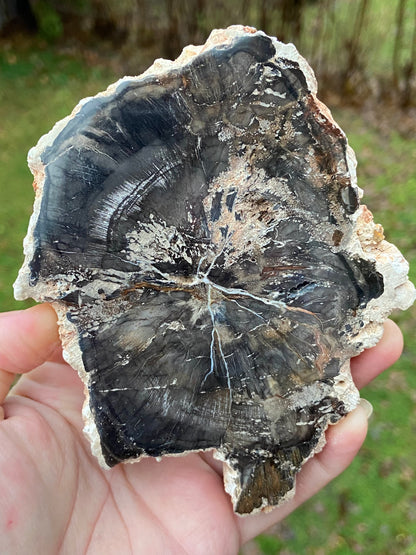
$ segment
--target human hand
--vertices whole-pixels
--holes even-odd
[[[292,500],[272,511],[242,518],[233,513],[229,496],[224,492],[221,464],[208,453],[163,458],[160,463],[149,457],[136,464],[121,464],[109,470],[102,470],[90,452],[89,444],[82,434],[83,386],[75,371],[62,360],[54,310],[44,303],[31,309],[0,314],[0,444],[0,552],[16,555],[30,553],[79,555],[86,553],[113,554],[236,554],[240,546],[286,516],[346,468],[354,458],[365,438],[367,427],[367,407],[361,406],[327,431],[327,443],[323,451],[307,462],[298,476],[296,495]],[[377,346],[352,360],[352,374],[357,387],[363,387],[398,358],[402,348],[402,333],[392,321],[386,321],[384,336]],[[17,373],[24,374],[8,396],[8,391]]]

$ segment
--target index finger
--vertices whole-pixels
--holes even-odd
[[[384,324],[384,332],[381,339],[375,347],[366,350],[358,356],[351,360],[351,373],[355,384],[360,389],[366,385],[384,370],[393,364],[401,355],[403,348],[403,337],[399,327],[392,320],[387,320]]]

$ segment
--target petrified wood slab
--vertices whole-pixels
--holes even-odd
[[[176,62],[159,60],[141,77],[126,77],[96,97],[84,100],[29,152],[29,165],[35,177],[36,201],[25,244],[26,259],[15,286],[16,297],[53,302],[59,316],[66,359],[80,374],[86,385],[85,430],[100,461],[105,467],[147,456],[160,456],[212,449],[225,464],[225,484],[237,512],[247,513],[278,504],[293,492],[295,476],[305,461],[323,447],[325,429],[355,407],[359,396],[349,374],[349,358],[377,342],[382,332],[382,322],[395,307],[406,308],[414,301],[414,289],[407,279],[407,264],[395,247],[384,241],[382,230],[360,202],[355,173],[355,159],[344,135],[317,98],[314,74],[295,49],[250,28],[234,27],[213,33],[204,47],[188,47]]]

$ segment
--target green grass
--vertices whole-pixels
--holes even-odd
[[[347,472],[290,517],[271,534],[259,536],[253,548],[264,554],[346,555],[353,553],[373,554],[416,554],[416,492],[415,487],[416,451],[414,447],[416,432],[416,371],[415,308],[395,317],[404,330],[406,345],[404,355],[396,366],[364,391],[363,395],[373,403],[375,412],[370,423],[369,436],[361,453]],[[26,152],[55,122],[69,113],[81,97],[97,93],[119,77],[105,70],[87,66],[68,55],[57,54],[41,44],[2,49],[0,57],[0,166],[1,183],[0,224],[0,310],[22,308],[26,304],[13,301],[12,284],[22,261],[22,244],[33,202],[32,179],[26,165]],[[359,183],[365,190],[365,201],[374,213],[376,220],[384,225],[387,238],[397,244],[411,263],[411,276],[416,279],[416,138],[405,139],[393,131],[379,132],[354,111],[339,110],[335,116],[349,136],[350,142],[357,152]]]

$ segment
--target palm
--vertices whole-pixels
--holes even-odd
[[[203,553],[232,553],[238,549],[238,533],[234,516],[220,477],[204,456],[193,454],[179,458],[167,458],[159,463],[152,459],[143,460],[139,465],[121,465],[109,471],[101,469],[89,450],[89,446],[82,434],[81,408],[83,395],[81,383],[73,370],[64,364],[47,363],[21,379],[15,390],[16,395],[7,401],[7,417],[0,429],[0,443],[7,454],[9,471],[1,474],[0,489],[9,493],[13,509],[6,519],[9,531],[16,530],[23,552],[30,552],[33,541],[30,532],[33,528],[47,531],[41,536],[42,545],[37,546],[38,553],[58,553],[60,548],[65,553],[130,553],[198,553],[198,543]],[[223,527],[216,526],[219,518]]]
[[[4,404],[5,419],[0,422],[0,525],[4,522],[4,533],[0,534],[0,552],[29,553],[35,548],[38,553],[179,553],[237,553],[240,543],[280,519],[345,467],[358,449],[365,434],[365,426],[358,432],[345,429],[350,446],[341,448],[345,451],[331,454],[331,439],[327,449],[304,467],[295,500],[268,514],[241,519],[233,514],[229,497],[224,491],[220,467],[209,453],[165,458],[160,462],[150,458],[133,465],[120,465],[110,470],[101,469],[92,455],[88,443],[82,433],[81,409],[83,401],[83,387],[76,373],[49,349],[47,358],[52,359],[23,376]],[[5,343],[4,337],[13,334],[13,325],[2,329],[0,324],[0,351],[10,351],[11,347]],[[45,350],[38,340],[37,348],[31,345],[32,351],[12,351],[15,358],[24,357],[27,365],[35,350]],[[41,343],[48,329],[43,323],[31,332],[30,341],[40,332]],[[389,347],[390,359],[396,358],[401,346],[396,331],[396,348]],[[0,360],[4,368],[11,364],[6,352]],[[42,319],[47,309],[37,309],[36,317]],[[335,426],[338,432],[330,432],[336,440],[342,425]],[[380,361],[374,374],[383,369]],[[385,366],[387,355],[381,353]]]

